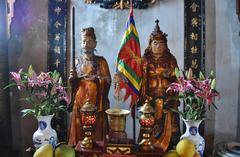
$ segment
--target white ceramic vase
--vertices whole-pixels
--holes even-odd
[[[54,115],[50,115],[46,116],[40,116],[36,119],[38,119],[38,129],[33,135],[33,146],[37,149],[43,145],[48,144],[52,144],[54,148],[55,147],[57,142],[57,134],[55,130],[51,128],[51,120]]]
[[[186,126],[186,132],[181,136],[181,140],[182,139],[186,138],[192,141],[195,146],[195,148],[199,153],[202,156],[200,157],[204,157],[203,156],[205,145],[205,141],[203,137],[199,134],[199,126],[202,121],[203,120],[187,120],[183,119],[184,122]]]

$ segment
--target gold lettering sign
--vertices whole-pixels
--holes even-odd
[[[191,39],[196,41],[197,39],[198,41],[198,35],[199,34],[195,33],[192,32],[190,36]]]
[[[61,8],[59,7],[55,8],[54,10],[57,14],[58,16],[60,14],[61,10]]]
[[[198,50],[196,46],[192,46],[191,49],[191,53],[193,54],[197,53]]]
[[[60,39],[60,33],[56,33],[55,35],[55,39],[53,40],[59,41]]]
[[[57,58],[56,61],[53,63],[56,65],[57,69],[58,67],[60,63],[60,62]]]
[[[199,20],[197,18],[193,18],[191,22],[192,27],[198,27],[199,23]]]
[[[192,62],[191,68],[196,69],[198,68],[197,59],[193,59]]]
[[[196,12],[198,7],[200,6],[195,3],[193,3],[190,7],[192,10],[192,12]]]
[[[55,27],[58,28],[63,25],[59,22],[57,20],[54,24]]]
[[[60,54],[61,49],[59,48],[61,47],[57,46],[54,48],[54,52],[58,54]]]

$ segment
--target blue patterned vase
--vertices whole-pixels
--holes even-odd
[[[40,116],[36,119],[38,119],[38,129],[33,135],[33,146],[37,149],[43,145],[48,144],[52,144],[54,148],[55,148],[57,141],[57,134],[55,130],[51,128],[51,120],[53,116],[54,115],[50,115],[46,116]]]
[[[204,157],[203,156],[205,145],[205,141],[203,137],[199,134],[199,126],[202,121],[203,120],[187,120],[183,119],[184,122],[186,126],[186,132],[181,136],[181,140],[182,139],[186,138],[192,141],[195,146],[195,148],[199,153],[202,156],[200,157]]]

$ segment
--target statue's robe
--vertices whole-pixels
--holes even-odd
[[[108,95],[111,83],[111,78],[107,62],[106,61],[103,57],[99,56],[95,56],[90,59],[90,60],[97,64],[98,77],[97,77],[93,80],[84,79],[84,77],[82,78],[77,78],[73,83],[74,92],[71,94],[73,94],[74,102],[72,114],[70,127],[69,134],[69,139],[68,143],[71,145],[76,145],[79,140],[83,140],[84,136],[84,134],[81,122],[81,115],[80,111],[81,107],[87,102],[88,98],[90,102],[91,103],[97,106],[97,117],[95,126],[93,134],[94,135],[94,139],[99,140],[104,140],[106,135],[108,132],[108,123],[107,116],[105,112],[109,107],[109,102]]]
[[[154,146],[165,151],[169,148],[176,145],[179,139],[180,134],[179,123],[179,116],[177,113],[173,113],[170,109],[173,108],[177,110],[179,103],[178,101],[168,101],[169,95],[166,91],[169,85],[173,82],[177,81],[175,73],[175,69],[177,66],[177,62],[174,56],[167,50],[164,55],[157,59],[150,54],[152,53],[145,53],[142,58],[143,74],[143,81],[141,91],[141,99],[145,99],[151,97],[151,103],[155,110],[155,122],[152,133],[151,138],[152,143],[153,142]],[[142,100],[142,104],[143,102],[146,100]]]

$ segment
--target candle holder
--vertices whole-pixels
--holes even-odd
[[[93,147],[93,138],[92,131],[95,125],[96,121],[96,113],[97,109],[96,106],[95,106],[89,102],[89,99],[82,107],[80,111],[82,113],[81,117],[81,121],[83,128],[84,134],[85,136],[82,142],[81,143],[81,147],[85,149],[92,149]]]
[[[105,111],[108,115],[108,119],[110,127],[109,129],[108,140],[111,143],[126,143],[127,141],[127,135],[125,131],[126,125],[126,118],[130,113],[130,111],[128,110],[113,108],[111,108]]]
[[[155,120],[154,119],[153,113],[155,112],[150,103],[148,100],[146,100],[144,105],[141,107],[140,111],[139,111],[141,115],[139,121],[139,122],[141,126],[142,134],[142,139],[138,144],[141,151],[149,151],[153,150],[152,141],[151,143],[150,137],[152,132],[152,128],[154,124]]]

